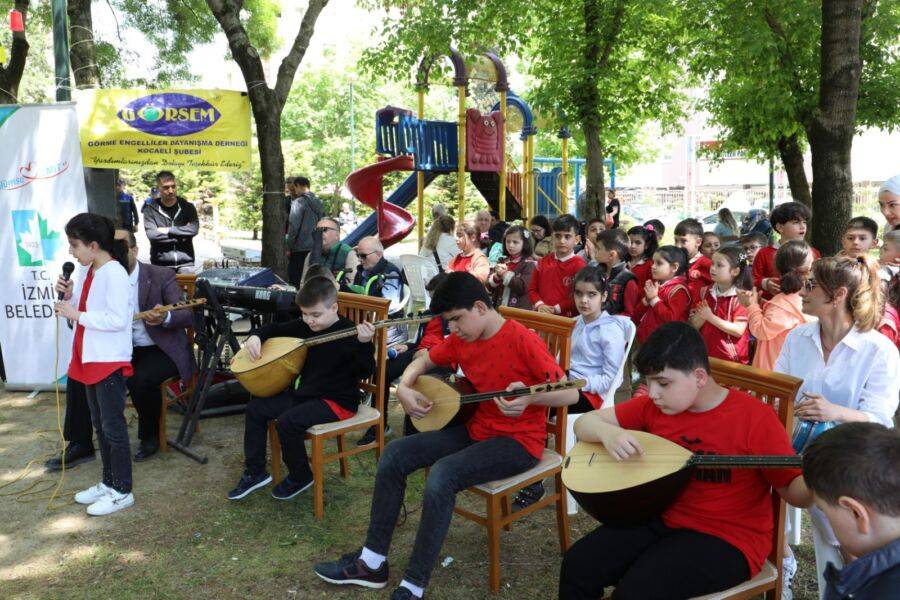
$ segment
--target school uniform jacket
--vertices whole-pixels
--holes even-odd
[[[551,306],[558,306],[560,315],[571,317],[576,315],[573,292],[574,286],[574,278],[578,271],[586,265],[585,260],[574,253],[561,261],[554,252],[541,259],[533,273],[529,284],[528,297],[535,309],[544,304]]]
[[[634,319],[638,326],[636,336],[639,342],[643,343],[660,325],[672,321],[687,321],[691,299],[684,276],[678,276],[665,282],[660,286],[658,294],[659,300],[652,308],[644,299],[636,305]]]
[[[749,360],[749,333],[746,329],[741,336],[734,336],[726,333],[711,323],[705,322],[699,330],[706,345],[709,356],[743,364],[747,364]],[[705,302],[710,308],[715,316],[732,323],[748,321],[747,311],[738,301],[736,289],[732,288],[723,293],[718,292],[715,285],[702,288],[700,302]]]
[[[760,249],[753,260],[752,269],[752,273],[753,285],[760,290],[761,297],[768,300],[774,296],[762,288],[762,283],[763,279],[780,279],[781,275],[775,265],[775,257],[777,252],[778,246],[767,246]],[[813,260],[820,258],[820,252],[812,247]]]

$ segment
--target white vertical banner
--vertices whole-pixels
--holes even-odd
[[[88,210],[76,113],[74,104],[26,106],[0,106],[0,266],[0,344],[9,388],[31,389],[53,385],[55,376],[61,378],[66,374],[70,357],[73,333],[64,321],[59,322],[57,345],[57,321],[52,307],[56,297],[53,287],[65,261],[70,260],[64,226],[71,217]],[[58,372],[55,367],[58,347]]]

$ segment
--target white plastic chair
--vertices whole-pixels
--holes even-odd
[[[625,327],[625,337],[626,341],[624,359],[620,365],[609,390],[605,393],[601,395],[603,402],[601,408],[608,408],[614,406],[615,402],[615,393],[621,385],[623,381],[625,364],[628,360],[629,355],[636,333],[636,327],[630,318],[616,316]],[[567,422],[566,443],[566,455],[571,450],[575,443],[574,425],[578,418],[585,413],[577,414],[569,413]],[[578,509],[578,505],[574,498],[569,493],[568,512],[571,515],[577,514]]]
[[[425,289],[425,283],[438,274],[438,269],[436,264],[433,259],[423,257],[411,254],[404,254],[399,257],[406,275],[409,285],[413,302],[422,302],[427,307],[430,301],[430,297],[428,293]]]

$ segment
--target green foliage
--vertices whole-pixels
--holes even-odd
[[[692,40],[691,69],[704,79],[709,91],[708,96],[698,106],[710,113],[712,123],[722,130],[722,144],[713,150],[713,155],[734,150],[746,150],[750,156],[776,157],[778,138],[797,135],[802,144],[818,104],[820,71],[821,5],[800,0],[784,0],[780,2],[725,0],[707,2],[685,0],[685,13]],[[893,129],[900,114],[900,88],[896,84],[900,76],[900,50],[896,44],[900,21],[900,4],[879,2],[877,12],[863,21],[861,54],[863,59],[857,119],[858,125]]]

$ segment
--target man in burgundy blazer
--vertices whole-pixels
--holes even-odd
[[[138,413],[138,434],[140,444],[135,461],[145,460],[158,452],[158,424],[162,403],[159,385],[169,377],[178,376],[185,384],[192,379],[196,367],[185,330],[192,325],[192,312],[189,308],[165,313],[157,313],[133,322],[132,331],[133,349],[132,364],[135,373],[128,379],[127,384],[132,401]],[[156,266],[137,261],[138,250],[133,233],[126,230],[116,230],[116,238],[126,240],[128,247],[129,271],[135,312],[148,311],[157,306],[176,303],[182,299],[182,292],[176,281],[175,272],[169,268]],[[94,459],[93,431],[82,384],[71,380],[67,384],[67,398],[64,437],[68,442],[65,452],[65,462],[67,467]],[[48,460],[45,467],[51,471],[60,470],[62,461],[60,456]]]

